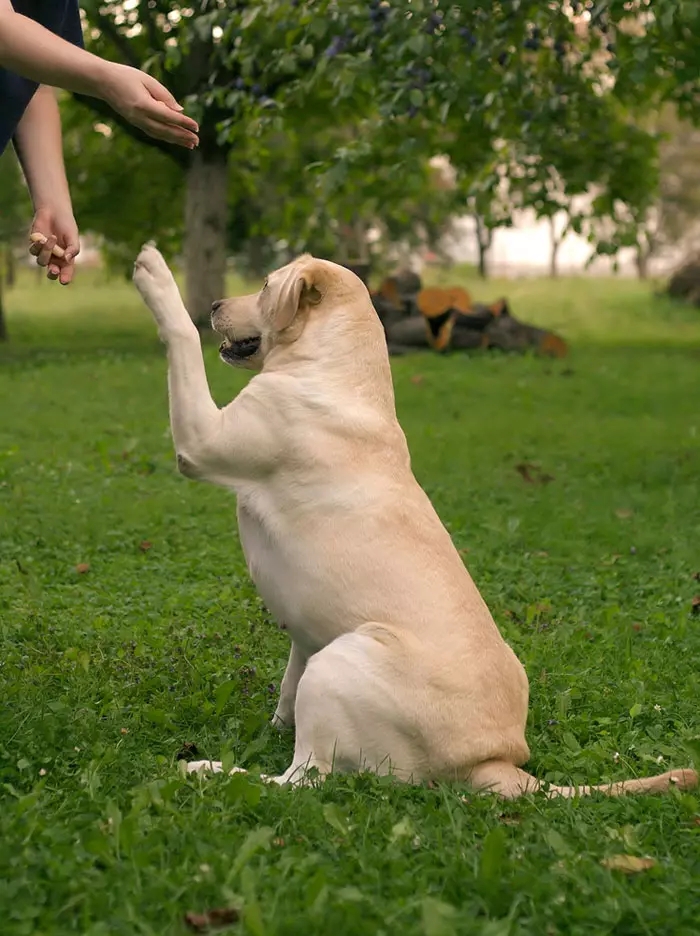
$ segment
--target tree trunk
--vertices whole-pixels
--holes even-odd
[[[5,283],[8,289],[10,289],[14,287],[16,280],[16,264],[14,251],[12,245],[8,245],[6,248],[5,259]]]
[[[209,322],[212,302],[224,298],[227,248],[228,180],[227,152],[217,148],[209,151],[195,150],[186,177],[185,234],[184,251],[186,282],[186,304],[191,317],[197,326],[206,326]]]
[[[648,276],[648,271],[649,251],[640,245],[637,245],[635,260],[639,280],[646,280]]]
[[[254,236],[248,239],[246,247],[248,272],[257,278],[263,278],[266,272],[266,262],[264,249],[265,243],[263,239],[259,237]]]
[[[556,218],[550,217],[551,246],[550,257],[550,270],[549,272],[550,278],[554,279],[558,277],[558,253],[563,240],[563,237],[557,235],[556,230]]]
[[[8,337],[5,317],[4,304],[4,276],[6,269],[5,265],[9,249],[5,244],[0,250],[0,341],[7,341]]]
[[[485,227],[481,218],[479,215],[474,215],[475,220],[478,252],[478,270],[479,276],[483,279],[488,278],[487,254],[492,244],[493,232]]]

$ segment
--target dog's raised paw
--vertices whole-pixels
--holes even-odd
[[[134,264],[133,280],[146,305],[150,308],[159,323],[166,324],[172,316],[173,312],[181,302],[178,289],[173,276],[165,260],[155,246],[147,244],[141,250]]]
[[[160,251],[153,242],[143,245],[134,264],[134,278],[138,287],[138,274],[143,273],[150,274],[159,286],[163,286],[172,281],[173,276]]]

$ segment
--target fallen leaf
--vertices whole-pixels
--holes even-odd
[[[549,553],[545,551],[539,551],[534,554],[534,555],[539,558],[547,558],[549,555]]]
[[[620,508],[615,510],[615,514],[618,518],[623,519],[629,519],[633,514],[633,510],[625,508]]]
[[[418,385],[422,384],[424,382],[424,378],[422,375],[416,374],[417,375],[412,375],[410,378],[411,383]]]
[[[139,548],[142,552],[146,552],[151,549],[153,544],[149,540],[144,540],[139,544]]]
[[[526,483],[534,483],[534,479],[530,473],[530,469],[535,467],[527,463],[520,463],[515,466],[516,470],[521,476]]]
[[[469,553],[471,549],[467,548],[462,548],[458,550],[460,554],[462,554],[464,555]]]
[[[601,860],[601,864],[611,870],[618,870],[628,874],[635,874],[653,868],[657,864],[656,860],[650,857],[640,857],[622,854],[618,854]]]
[[[696,572],[692,575],[693,580],[700,581],[700,571]]]
[[[700,595],[697,595],[692,598],[691,605],[691,613],[696,614],[700,614]]]
[[[216,908],[200,914],[199,913],[189,912],[185,914],[185,921],[190,928],[197,932],[204,932],[213,927],[222,927],[238,921],[240,917],[240,911],[236,908],[229,907],[225,908]]]
[[[515,468],[526,483],[535,483],[546,484],[555,480],[553,475],[542,472],[536,465],[526,462],[516,464]]]
[[[88,572],[90,568],[90,563],[81,563],[76,565],[75,569],[78,574],[84,574]]]

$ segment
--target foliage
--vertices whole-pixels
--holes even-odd
[[[89,111],[68,98],[62,101],[65,155],[75,214],[82,229],[99,233],[104,240],[105,257],[110,265],[120,270],[131,271],[136,254],[145,241],[156,238],[165,256],[172,256],[180,247],[182,236],[183,196],[182,192],[183,168],[157,149],[145,147],[125,133],[115,132],[109,124],[99,120]]]
[[[31,218],[31,205],[28,193],[22,179],[18,162],[11,146],[0,155],[0,178],[2,182],[0,189],[0,244],[14,244],[22,232],[29,229]]]
[[[651,933],[696,934],[700,887],[697,850],[698,796],[552,802],[537,798],[509,804],[455,786],[403,788],[362,776],[332,780],[319,791],[270,790],[253,778],[182,779],[175,758],[184,742],[194,742],[202,753],[274,772],[287,764],[293,742],[268,728],[288,645],[250,585],[237,537],[231,495],[178,476],[168,435],[164,351],[134,289],[81,270],[81,289],[58,291],[49,310],[28,275],[15,294],[14,346],[0,352],[0,395],[7,400],[0,431],[0,733],[0,888],[5,936],[126,933],[185,935],[184,913],[242,904],[241,933],[452,934]],[[417,473],[446,523],[503,631],[527,666],[533,689],[528,735],[538,776],[594,780],[698,762],[700,637],[688,610],[696,591],[700,453],[697,426],[697,313],[655,300],[634,282],[517,282],[508,286],[514,309],[575,338],[575,356],[564,365],[504,357],[435,359],[417,354],[393,362],[399,410]],[[223,404],[245,380],[217,362],[214,346],[206,349],[214,396]],[[600,864],[621,853],[657,859],[656,868],[630,880]],[[556,479],[546,486],[524,484],[514,465],[536,460]]]
[[[654,120],[655,130],[663,135],[660,150],[659,172],[660,182],[657,196],[640,227],[640,251],[647,259],[667,248],[697,240],[700,227],[700,130],[685,122],[680,121],[673,108],[667,107]]]
[[[202,147],[233,154],[235,203],[241,210],[230,225],[234,243],[248,242],[268,250],[271,238],[337,244],[341,232],[358,224],[366,230],[382,217],[390,237],[415,237],[426,230],[426,210],[433,193],[424,185],[429,157],[446,153],[458,171],[458,186],[467,210],[477,213],[487,232],[508,221],[514,207],[532,207],[539,216],[551,216],[562,200],[570,207],[577,197],[592,191],[593,202],[572,212],[571,229],[588,234],[600,253],[610,253],[637,240],[638,219],[648,213],[657,185],[657,135],[644,129],[639,116],[669,100],[688,118],[700,116],[700,63],[693,43],[700,24],[698,5],[667,0],[592,0],[543,4],[534,0],[497,0],[451,4],[437,0],[377,0],[340,3],[336,0],[267,0],[257,3],[206,0],[195,7],[166,0],[125,4],[92,0],[83,4],[90,25],[89,44],[100,55],[144,67],[166,82],[202,125]],[[427,229],[439,231],[454,203],[432,204]],[[503,196],[503,180],[508,186],[505,206],[483,204],[491,195]],[[266,190],[279,191],[284,180],[283,206],[265,198]],[[169,150],[169,155],[186,165],[188,154]],[[554,199],[549,182],[554,172],[560,189]],[[311,164],[315,176],[300,181]]]
[[[7,328],[5,318],[5,302],[4,298],[5,288],[11,285],[15,274],[14,251],[23,231],[28,229],[31,216],[31,204],[26,187],[23,183],[17,159],[11,149],[7,149],[4,153],[0,154],[0,179],[3,183],[0,187],[0,341],[7,340]]]

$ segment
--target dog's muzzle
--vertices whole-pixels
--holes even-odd
[[[228,363],[235,363],[251,357],[259,351],[261,343],[261,336],[253,336],[235,341],[225,339],[221,344],[219,350],[221,358]]]

